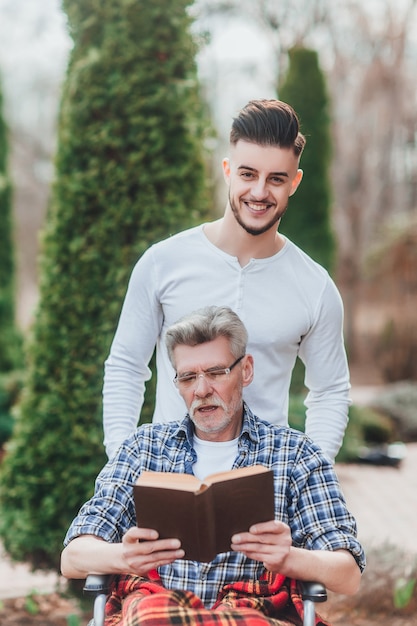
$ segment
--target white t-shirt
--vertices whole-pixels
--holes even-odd
[[[203,481],[209,474],[231,470],[234,462],[238,454],[238,445],[239,437],[229,441],[214,442],[200,439],[194,433],[193,440],[193,447],[197,456],[197,460],[193,467],[193,472],[195,476]]]
[[[305,383],[309,391],[306,400],[306,431],[331,459],[340,448],[347,421],[350,383],[343,337],[343,306],[339,292],[327,272],[290,241],[286,239],[284,247],[272,257],[251,260],[244,268],[240,266],[238,259],[220,250],[207,239],[201,225],[182,232],[152,246],[144,253],[133,269],[116,333],[106,362],[103,392],[105,445],[109,456],[136,427],[143,401],[145,382],[151,375],[147,365],[157,344],[157,383],[154,422],[164,422],[181,419],[186,411],[185,405],[172,381],[175,374],[168,357],[163,337],[167,328],[185,314],[207,305],[229,306],[240,316],[249,334],[248,352],[254,356],[254,380],[244,391],[244,398],[257,416],[276,424],[287,424],[289,391],[292,370],[297,356],[304,362],[306,369]]]

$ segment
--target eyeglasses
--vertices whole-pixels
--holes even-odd
[[[188,372],[179,376],[177,373],[173,381],[177,387],[185,389],[193,386],[200,377],[206,378],[206,380],[213,384],[222,382],[226,380],[233,368],[243,359],[245,355],[242,355],[233,363],[229,367],[223,368],[212,368],[199,373],[193,372]]]

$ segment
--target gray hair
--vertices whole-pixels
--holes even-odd
[[[231,353],[236,358],[245,354],[247,345],[248,335],[245,327],[239,316],[228,307],[222,306],[207,306],[191,313],[183,317],[167,329],[165,340],[169,358],[175,368],[173,353],[176,346],[181,345],[193,346],[212,341],[221,336],[225,337],[229,340]]]

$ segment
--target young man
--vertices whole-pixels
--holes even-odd
[[[94,495],[81,509],[67,533],[61,564],[63,576],[82,579],[89,573],[129,574],[129,578],[116,578],[113,598],[108,611],[123,612],[121,625],[142,624],[181,624],[189,626],[200,624],[276,624],[275,619],[283,616],[291,622],[284,580],[317,580],[336,593],[351,594],[357,591],[365,563],[363,550],[356,537],[356,524],[346,507],[332,464],[306,435],[284,426],[276,426],[257,418],[243,401],[242,392],[253,382],[254,358],[246,352],[247,336],[245,326],[231,308],[211,306],[189,314],[166,331],[167,350],[175,373],[175,383],[189,413],[182,421],[141,426],[120,447],[98,476]],[[258,463],[274,470],[275,518],[231,537],[230,551],[219,554],[209,563],[186,560],[178,538],[160,539],[154,529],[136,527],[132,487],[143,470],[194,473],[201,478],[214,471],[228,470]],[[282,603],[280,593],[286,598]]]
[[[183,407],[182,401],[171,385],[173,371],[164,343],[165,330],[176,320],[196,308],[212,304],[229,306],[240,315],[246,326],[250,337],[249,349],[257,363],[253,384],[245,392],[245,398],[257,414],[275,424],[288,424],[288,395],[292,371],[298,354],[306,366],[305,382],[309,392],[306,399],[306,431],[332,461],[339,450],[346,425],[349,403],[349,374],[343,340],[343,307],[339,293],[326,271],[276,230],[302,177],[299,161],[306,140],[300,132],[296,113],[286,104],[276,100],[251,101],[233,121],[230,139],[230,158],[223,161],[224,176],[229,188],[229,197],[223,218],[178,234],[151,247],[139,260],[133,271],[110,353],[106,361],[103,392],[105,445],[110,457],[122,440],[131,433],[137,424],[143,401],[145,382],[150,376],[148,365],[156,344],[157,352],[157,384],[154,422],[167,422],[180,413]]]

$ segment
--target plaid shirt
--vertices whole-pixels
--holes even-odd
[[[242,431],[239,438],[238,453],[232,468],[261,464],[273,470],[275,485],[275,518],[290,525],[294,547],[330,550],[345,549],[351,552],[362,571],[365,565],[364,551],[356,538],[356,522],[347,509],[333,466],[310,439],[300,432],[261,421],[245,405]],[[166,424],[147,424],[139,427],[133,435],[122,444],[117,453],[106,465],[97,477],[94,495],[80,510],[70,527],[64,541],[65,545],[79,535],[89,534],[98,536],[109,542],[120,542],[125,532],[136,523],[132,488],[142,470],[185,473],[191,473],[196,454],[193,448],[193,427],[188,415],[183,421]],[[247,558],[241,553],[231,551],[217,555],[209,564],[181,559],[158,569],[163,585],[169,589],[188,589],[200,597],[206,607],[213,606],[219,590],[225,584],[238,581],[259,579],[264,571],[262,563]]]

